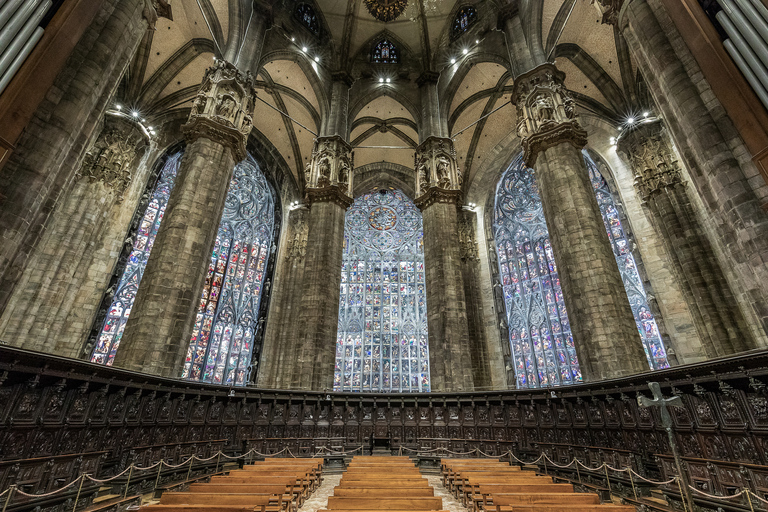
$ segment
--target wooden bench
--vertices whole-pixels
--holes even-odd
[[[427,510],[442,510],[442,498],[436,497],[420,497],[416,498],[404,497],[397,497],[382,499],[370,499],[359,497],[349,497],[329,496],[327,507],[330,510],[410,510],[414,511]]]
[[[397,497],[401,496],[418,497],[434,497],[434,489],[431,487],[399,487],[373,488],[340,488],[338,487],[334,489],[334,496],[349,497],[371,497],[375,498],[384,497]]]
[[[398,487],[430,487],[427,478],[411,479],[388,479],[371,481],[365,480],[346,480],[343,476],[338,487],[347,488],[357,488]]]

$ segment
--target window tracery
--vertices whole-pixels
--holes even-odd
[[[399,62],[399,52],[396,46],[392,42],[387,39],[382,39],[373,47],[372,56],[372,62],[386,64],[394,64]]]
[[[317,15],[314,9],[310,4],[302,3],[296,7],[295,16],[299,21],[315,35],[319,35],[319,23]]]
[[[400,190],[386,189],[359,196],[346,214],[334,385],[335,391],[428,392],[431,385],[430,379],[425,290],[422,215],[413,203]]]
[[[471,25],[477,21],[477,12],[475,8],[471,6],[465,6],[460,9],[455,17],[451,27],[451,39],[456,39],[468,30]]]
[[[253,159],[249,158],[235,167],[218,232],[181,378],[227,385],[246,385],[249,379],[253,344],[258,328],[264,328],[258,322],[259,307],[272,240],[274,225],[274,203],[272,194],[264,176]]]

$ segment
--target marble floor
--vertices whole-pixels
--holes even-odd
[[[334,489],[339,483],[343,474],[332,474],[330,475],[324,475],[322,484],[299,509],[298,512],[314,512],[323,509],[327,506],[328,496],[332,496]],[[441,497],[443,501],[442,509],[451,512],[469,512],[459,501],[454,498],[442,484],[439,475],[425,475],[433,488],[436,497]]]

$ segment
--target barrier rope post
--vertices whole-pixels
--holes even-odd
[[[610,481],[609,477],[608,468],[607,464],[604,463],[603,466],[605,473],[608,486],[609,494],[612,494]]]
[[[638,498],[632,472],[632,469],[628,467],[627,469],[632,487],[634,497],[637,502]]]
[[[576,468],[577,476],[579,483],[583,483],[582,482],[579,469],[579,461],[575,458],[574,457],[574,462],[576,462]]]
[[[681,500],[683,505],[684,511],[685,512],[687,512],[688,509],[687,509],[685,496],[683,492],[681,480],[681,478],[679,475],[675,477],[676,482],[677,481],[678,485],[681,495]]]
[[[159,482],[161,474],[162,467],[164,463],[165,462],[162,458],[158,465],[158,470],[154,487],[155,492],[156,491],[159,484]]]
[[[72,511],[75,512],[76,510],[79,499],[84,482],[87,476],[87,474],[85,474],[80,477],[80,482],[76,496],[76,497]]]
[[[16,489],[16,485],[14,484],[9,487],[9,491],[8,496],[5,501],[2,511],[2,512],[6,512],[6,510]]]
[[[750,509],[751,512],[755,512],[755,511],[752,500],[750,495],[751,491],[749,490],[750,489],[744,488],[744,492],[746,493],[748,502]]]
[[[194,457],[191,456],[189,460],[190,463],[187,475],[186,480],[189,480],[190,479]]]
[[[132,475],[132,473],[134,466],[132,463],[129,469],[129,471],[128,478],[126,483],[125,490],[123,498],[127,498],[127,495],[129,490],[130,482]]]
[[[217,462],[215,470],[215,473],[219,473],[218,472],[220,461],[221,455],[221,451],[219,450],[217,458]]]

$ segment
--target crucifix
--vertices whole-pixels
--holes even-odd
[[[674,435],[672,430],[673,426],[672,418],[669,411],[669,407],[684,407],[682,399],[678,396],[674,396],[670,398],[665,398],[662,393],[658,382],[649,382],[648,385],[653,395],[653,400],[642,395],[638,395],[637,400],[640,407],[658,407],[660,411],[662,427],[666,430],[670,446],[680,481],[681,500],[685,509],[685,501],[688,501],[691,511],[693,511],[693,502],[688,485],[688,479],[682,469],[683,467]]]

